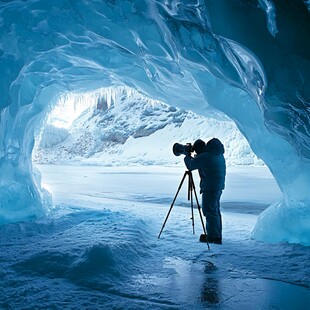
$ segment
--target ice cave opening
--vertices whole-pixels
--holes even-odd
[[[171,153],[171,145],[177,141],[185,143],[200,135],[202,137],[210,137],[217,136],[223,141],[226,148],[226,158],[228,165],[264,165],[263,161],[256,156],[234,122],[224,114],[210,107],[204,117],[188,111],[172,107],[162,102],[150,98],[127,86],[107,87],[87,92],[68,92],[59,96],[50,109],[44,122],[44,126],[37,132],[37,138],[33,153],[34,163],[71,164],[78,165],[89,164],[113,166],[124,165],[177,165],[181,162]]]
[[[252,151],[248,143],[232,120],[224,114],[211,108],[206,116],[202,116],[190,111],[173,107],[163,102],[149,98],[136,90],[126,86],[114,86],[101,88],[87,92],[68,92],[60,95],[47,114],[43,123],[35,135],[35,143],[32,155],[34,163],[45,164],[93,165],[114,166],[140,165],[179,166],[184,164],[172,154],[172,145],[177,142],[184,144],[203,137],[206,141],[217,136],[225,145],[226,162],[229,166],[242,165],[260,166],[265,164]]]
[[[83,92],[113,85],[126,85],[175,108],[189,110],[206,117],[211,110],[218,110],[233,120],[255,154],[266,163],[283,193],[283,199],[263,212],[258,219],[253,236],[260,240],[297,242],[310,245],[310,222],[309,101],[310,15],[304,1],[274,1],[271,12],[264,0],[245,3],[237,1],[186,1],[181,3],[173,1],[90,1],[26,1],[0,2],[0,33],[2,40],[0,46],[1,89],[0,113],[0,163],[1,167],[0,190],[0,223],[34,219],[45,214],[51,204],[51,198],[48,192],[42,188],[40,177],[32,163],[32,152],[35,142],[35,135],[51,105],[61,93],[74,90]]]

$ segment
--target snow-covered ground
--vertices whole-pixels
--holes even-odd
[[[52,193],[55,207],[45,219],[33,222],[6,225],[0,227],[0,308],[7,309],[308,309],[310,298],[310,247],[286,243],[268,244],[251,239],[251,233],[259,212],[280,197],[280,192],[266,167],[229,167],[227,177],[227,186],[222,198],[223,220],[223,245],[212,245],[209,251],[207,245],[197,241],[202,230],[197,211],[195,208],[195,234],[192,233],[191,211],[187,200],[186,185],[182,189],[160,238],[157,238],[184,172],[183,167],[129,167],[57,166],[43,165],[38,167],[43,175],[43,181]],[[195,173],[194,178],[198,188],[198,178]]]

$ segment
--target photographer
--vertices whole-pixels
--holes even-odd
[[[190,152],[187,152],[184,161],[187,168],[190,171],[198,169],[200,179],[200,192],[202,195],[202,209],[203,213],[206,218],[206,228],[208,235],[200,235],[200,241],[203,242],[222,244],[222,222],[220,208],[220,198],[225,185],[226,166],[224,156],[224,147],[220,140],[213,138],[205,144],[205,142],[199,139],[194,142],[193,149],[197,154],[193,159],[190,155]]]

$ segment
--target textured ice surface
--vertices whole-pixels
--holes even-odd
[[[33,133],[59,94],[69,90],[85,91],[104,86],[125,84],[158,99],[180,108],[190,109],[205,116],[211,106],[222,111],[234,120],[254,151],[269,167],[285,196],[279,206],[260,218],[255,236],[261,239],[277,230],[284,239],[290,240],[290,236],[309,236],[309,186],[310,182],[309,165],[310,150],[309,133],[309,58],[310,51],[309,32],[309,13],[304,1],[274,2],[278,33],[274,37],[268,29],[264,10],[258,7],[256,2],[240,2],[236,0],[216,1],[128,1],[123,0],[109,1],[68,1],[24,1],[16,0],[0,3],[0,27],[1,108],[0,139],[1,189],[1,221],[17,220],[39,215],[48,201],[40,187],[39,178],[34,179],[31,158],[34,141]],[[268,224],[271,218],[277,219],[275,225]]]
[[[183,168],[153,167],[95,167],[39,166],[43,176],[43,181],[48,183],[55,198],[55,207],[49,217],[35,222],[17,223],[0,226],[0,309],[154,309],[158,310],[185,309],[253,309],[267,309],[300,310],[307,309],[310,293],[310,247],[286,243],[268,244],[251,239],[250,232],[255,224],[257,205],[265,207],[280,195],[274,180],[266,167],[228,168],[229,182],[223,198],[223,245],[213,245],[208,252],[206,244],[197,242],[202,229],[196,210],[194,210],[196,235],[192,234],[190,210],[184,185],[159,240],[157,237],[183,173]],[[258,199],[254,205],[253,196]],[[193,178],[198,181],[196,173]]]

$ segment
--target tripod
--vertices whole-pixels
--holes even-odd
[[[185,172],[179,186],[175,196],[169,210],[161,229],[160,233],[159,233],[158,237],[159,239],[164,228],[170,214],[179,192],[181,188],[186,177],[187,175],[188,177],[188,201],[190,201],[191,205],[191,210],[192,218],[191,216],[193,230],[193,234],[195,234],[194,223],[194,218],[193,197],[193,193],[194,191],[197,206],[201,221],[203,230],[205,235],[207,235],[205,226],[204,225],[203,219],[201,211],[201,208],[198,201],[197,195],[193,178],[192,173],[191,171],[185,171]],[[208,249],[210,249],[209,243],[207,240]]]

